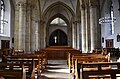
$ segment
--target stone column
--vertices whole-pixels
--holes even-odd
[[[40,51],[40,20],[38,20],[38,36],[37,34],[38,40],[38,48]]]
[[[101,37],[100,39],[98,34],[100,34],[100,30],[98,33],[99,28],[98,30],[98,24],[99,26],[98,22],[99,24],[98,20],[99,22],[98,17],[98,11],[97,13],[98,9],[97,6],[98,8],[97,1],[95,0],[90,0],[90,22],[91,36],[91,50],[98,49],[100,44],[99,40],[101,40]]]
[[[86,10],[85,8],[86,18],[86,51],[89,52],[91,51],[91,41],[90,28],[90,17],[89,4],[86,4]]]
[[[36,13],[34,13],[36,21],[35,19],[35,26],[34,24],[35,28],[35,33],[34,31],[35,35],[35,50],[39,50],[40,49],[40,45],[39,42],[40,44],[40,40],[39,37],[40,39],[39,31],[40,33],[39,23],[39,19],[38,15],[39,17],[39,12],[37,11],[37,7],[35,10]]]
[[[75,38],[74,40],[75,34],[74,35],[75,32],[75,27],[73,22],[74,22],[72,18],[71,20],[72,24],[71,22],[72,34],[72,47],[75,48]]]
[[[0,22],[0,33],[1,31],[1,20]],[[0,16],[1,14],[1,8],[0,10]],[[0,9],[1,7],[1,3],[0,4]],[[1,19],[1,18],[0,17],[0,19]],[[1,0],[0,1],[1,2]]]
[[[41,49],[45,48],[45,43],[46,39],[45,38],[46,33],[45,30],[45,21],[44,20],[40,20],[40,49]]]
[[[67,31],[68,39],[67,37],[68,41],[68,46],[71,46],[72,48],[72,25],[70,24],[66,27],[68,28]],[[71,22],[70,21],[70,23],[71,23]]]
[[[40,49],[40,45],[39,42],[40,44],[39,33],[39,21],[36,21],[35,27],[36,27],[35,33],[36,41],[35,39],[36,43],[35,41],[35,48],[36,46],[35,50],[39,50]]]
[[[76,46],[77,50],[80,50],[80,20],[77,20],[76,23]]]
[[[37,34],[36,27],[37,29],[36,24],[36,20],[37,22],[36,17],[36,12],[34,4],[32,7],[31,22],[31,29],[30,27],[31,31],[30,29],[31,33],[30,31],[31,41],[30,39],[31,43],[31,51],[37,50],[36,49],[36,45],[37,37],[36,39]]]
[[[14,34],[14,49],[17,50],[18,50],[18,46],[19,38],[19,4],[16,4],[15,7],[15,21]]]
[[[25,50],[25,37],[26,23],[26,3],[22,2],[19,2],[19,40],[18,45],[19,43],[18,49],[21,50]]]
[[[85,53],[86,53],[86,23],[85,10],[85,6],[83,5],[81,5],[81,26],[82,38],[82,52]]]
[[[77,49],[77,21],[74,21],[73,24],[72,28],[73,26],[73,42],[74,46],[73,47]]]
[[[29,3],[27,6],[27,11],[26,15],[27,13],[26,20],[26,28],[25,35],[26,33],[25,40],[25,46],[26,52],[30,52],[31,51],[31,47],[30,43],[31,39],[30,36],[31,38],[30,34],[31,30],[31,24],[32,20],[31,22],[31,17],[32,11],[31,13],[32,7],[33,6]]]

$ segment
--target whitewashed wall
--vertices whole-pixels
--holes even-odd
[[[11,6],[10,0],[4,0],[5,8],[5,15],[4,19],[9,22],[5,24],[4,27],[4,34],[0,34],[0,50],[1,48],[1,40],[10,40],[10,48],[14,47],[13,46],[12,41],[13,36],[14,38],[14,32],[13,34],[14,30],[13,27],[14,29],[14,6],[13,5]]]
[[[120,11],[118,11],[119,7],[118,0],[113,0],[113,5],[114,13],[114,17],[116,17],[116,22],[114,24],[115,30],[114,28],[115,32],[113,35],[108,34],[110,33],[109,28],[110,30],[109,24],[103,24],[101,25],[102,29],[101,34],[102,32],[101,36],[102,34],[102,37],[106,38],[104,39],[104,43],[102,43],[102,47],[106,47],[106,43],[105,40],[108,39],[114,39],[114,47],[117,48],[119,47],[120,49],[120,42],[117,42],[117,34],[120,34]],[[107,12],[110,12],[106,10],[108,9],[109,10],[108,6],[110,6],[108,4],[110,3],[108,1],[110,0],[106,1],[106,3],[104,5],[102,12],[101,11],[102,15],[100,16],[104,16],[104,17],[109,15],[109,13]]]

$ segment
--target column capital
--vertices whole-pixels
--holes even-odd
[[[94,8],[98,6],[98,1],[94,0],[90,0],[89,2],[89,6]]]
[[[72,22],[74,23],[72,24],[80,23],[80,20],[76,20]]]
[[[43,24],[46,22],[44,20],[40,20],[40,23]]]
[[[80,10],[85,10],[85,5],[83,3],[80,8],[82,9]]]
[[[27,4],[22,2],[18,2],[16,5],[20,7],[26,7]]]

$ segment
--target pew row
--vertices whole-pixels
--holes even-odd
[[[102,54],[95,54],[95,53],[73,53],[73,54],[69,53],[69,55],[68,55],[69,57],[68,57],[68,65],[71,73],[71,69],[74,69],[74,65],[76,65],[74,64],[76,59],[78,59],[80,61],[85,63],[85,62],[90,62],[90,61],[92,62],[93,61],[96,60],[96,61],[108,61],[108,59],[110,59],[110,56],[108,56],[106,55],[106,56],[104,56]],[[107,56],[107,57],[106,56]],[[89,60],[90,59],[90,60]]]
[[[7,63],[11,62],[24,63],[28,62],[29,64],[31,61],[31,64],[33,59],[35,62],[35,68],[40,67],[41,70],[44,71],[45,71],[46,65],[46,60],[43,54],[18,54],[20,55],[8,56],[4,56],[4,62],[8,62]]]
[[[26,72],[25,65],[23,64],[13,63],[15,64],[11,63],[0,63],[0,76],[5,78],[6,79],[26,79]]]
[[[68,46],[51,46],[44,49],[41,49],[41,51],[46,52],[47,59],[54,59],[52,60],[57,59],[65,59],[66,60],[68,55],[67,52],[75,52],[73,53],[78,52],[79,52],[81,51]]]
[[[73,78],[76,79],[90,79],[94,78],[97,79],[102,78],[117,79],[118,76],[120,79],[120,63],[118,62],[99,62],[85,63],[78,63],[78,60],[76,60],[75,65],[76,63],[76,68],[75,68],[77,72],[75,76],[77,76]],[[118,75],[119,73],[119,77]]]
[[[18,60],[14,61],[7,63],[9,62],[5,63],[0,63],[0,76],[6,77],[4,78],[7,79],[35,79],[35,72],[37,75],[36,74],[37,78],[38,79],[39,79],[40,75],[41,77],[40,68],[36,67],[38,68],[35,68],[35,61],[33,60],[28,62],[24,62],[26,61],[20,63],[19,60],[17,61]],[[23,74],[22,71],[23,69]],[[21,74],[22,73],[22,76]]]

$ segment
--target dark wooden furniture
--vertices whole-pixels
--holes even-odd
[[[97,78],[106,78],[117,79],[118,76],[115,74],[120,74],[120,63],[118,62],[96,62],[98,63],[94,62],[96,63],[86,63],[78,64],[78,69],[79,71],[81,67],[82,73],[82,79]],[[90,68],[94,68],[95,69],[90,69]]]

